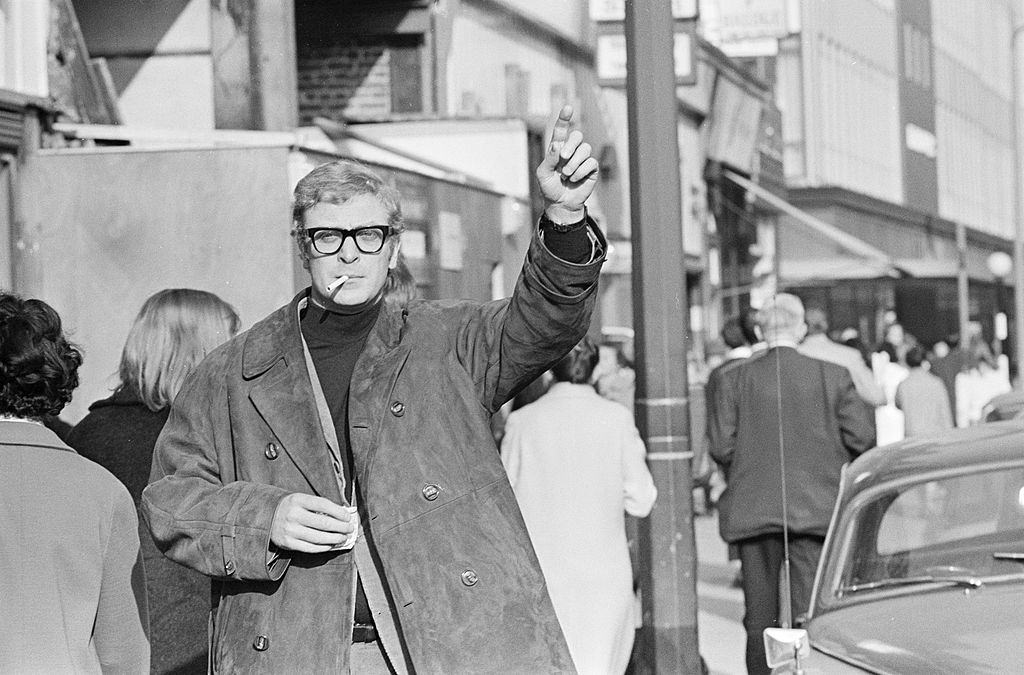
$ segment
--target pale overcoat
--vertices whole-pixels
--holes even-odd
[[[352,374],[349,402],[349,434],[369,543],[378,571],[386,580],[410,670],[422,673],[573,672],[573,666],[533,549],[488,425],[490,414],[579,342],[589,326],[602,259],[576,265],[554,257],[535,236],[512,298],[484,304],[466,301],[417,301],[404,308],[384,307]],[[353,554],[270,553],[270,527],[277,504],[288,493],[306,491],[343,503],[304,351],[297,315],[303,294],[209,356],[183,386],[154,452],[153,482],[143,493],[143,511],[157,543],[168,556],[215,578],[216,604],[212,656],[216,670],[244,672],[347,672],[354,593]],[[390,618],[377,615],[378,628]]]

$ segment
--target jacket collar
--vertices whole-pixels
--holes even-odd
[[[302,354],[298,320],[298,310],[300,302],[308,301],[309,287],[294,297],[289,304],[275,311],[252,327],[246,335],[242,359],[244,378],[250,379],[264,373],[281,358],[293,363],[302,363]]]
[[[288,305],[280,308],[258,323],[248,332],[243,350],[243,377],[250,379],[264,373],[281,358],[291,363],[302,363],[304,359],[302,348],[298,315],[300,309],[309,302],[310,288],[306,288],[294,297]],[[396,307],[385,304],[371,332],[364,350],[368,358],[373,359],[381,353],[394,347],[400,340],[407,313],[406,307]]]
[[[44,447],[73,452],[74,450],[61,441],[55,433],[41,424],[17,420],[0,420],[0,443],[10,445],[16,445]]]

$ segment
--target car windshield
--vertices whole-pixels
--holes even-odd
[[[1024,468],[1013,467],[903,485],[881,493],[857,508],[850,520],[839,564],[832,567],[830,597],[821,599],[827,604],[857,597],[873,591],[889,591],[936,584],[974,587],[1000,579],[1024,577]]]

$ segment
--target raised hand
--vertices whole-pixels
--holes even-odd
[[[583,134],[577,129],[571,129],[573,110],[572,105],[564,105],[552,128],[546,155],[535,171],[546,204],[545,213],[549,219],[557,223],[572,223],[580,221],[584,216],[584,205],[596,186],[599,170],[598,162],[592,155],[592,145],[583,141]]]

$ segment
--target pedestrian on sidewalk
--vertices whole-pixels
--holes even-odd
[[[807,356],[837,364],[848,369],[858,394],[865,402],[873,408],[887,404],[884,390],[875,381],[874,375],[864,362],[862,355],[857,349],[835,342],[828,336],[829,324],[827,316],[822,309],[812,308],[806,311],[805,321],[807,326],[807,334],[799,346],[798,351]]]
[[[66,339],[58,313],[45,302],[0,293],[0,556],[4,568],[0,580],[0,673],[149,673],[148,619],[136,511],[128,491],[108,470],[78,455],[42,423],[43,416],[56,415],[71,399],[82,360],[81,352]]]
[[[233,308],[213,293],[196,289],[174,288],[157,291],[143,303],[127,335],[118,369],[119,383],[112,395],[91,404],[88,414],[72,429],[67,442],[79,453],[106,468],[127,487],[137,508],[149,479],[155,443],[167,419],[173,399],[187,376],[209,352],[237,333],[241,321]],[[205,674],[208,663],[208,628],[210,604],[210,580],[204,575],[167,559],[157,548],[145,527],[140,537],[146,580],[146,594],[150,611],[151,673]]]
[[[413,300],[399,305],[382,301],[389,273],[397,264],[403,227],[398,193],[369,168],[342,159],[318,166],[297,183],[293,208],[294,236],[311,284],[288,304],[209,355],[182,387],[156,446],[151,484],[144,490],[142,508],[156,543],[169,557],[215,578],[212,669],[221,672],[348,672],[361,673],[572,672],[573,665],[523,520],[494,443],[488,420],[515,393],[572,349],[588,329],[607,241],[585,209],[600,169],[580,131],[572,129],[573,108],[565,105],[554,124],[547,153],[535,171],[545,206],[512,298],[490,302]],[[239,242],[240,252],[255,242]]]
[[[906,355],[906,361],[910,370],[908,376],[898,384],[895,396],[895,405],[904,412],[905,426],[905,434],[907,438],[951,429],[955,426],[947,391],[942,380],[928,371],[927,367],[926,352],[922,346],[916,345],[909,349]]]
[[[796,349],[806,330],[802,303],[796,296],[782,293],[767,301],[757,314],[767,349],[727,372],[717,394],[711,430],[713,456],[726,473],[727,485],[719,501],[719,528],[722,539],[739,547],[745,608],[746,660],[749,673],[768,673],[762,635],[764,628],[779,625],[780,614],[787,604],[793,617],[807,610],[812,582],[838,489],[841,468],[846,462],[874,445],[875,430],[871,412],[858,395],[847,368],[801,355]],[[788,522],[792,581],[789,598],[780,598],[779,587],[784,547],[783,522]],[[783,498],[783,471],[787,479]]]
[[[632,570],[627,543],[625,516],[644,517],[651,512],[657,492],[645,461],[646,451],[629,409],[599,395],[590,380],[598,360],[598,346],[587,337],[552,368],[553,384],[542,398],[510,414],[500,452],[536,551],[553,604],[579,674],[607,675],[624,672],[629,660],[637,622]]]

